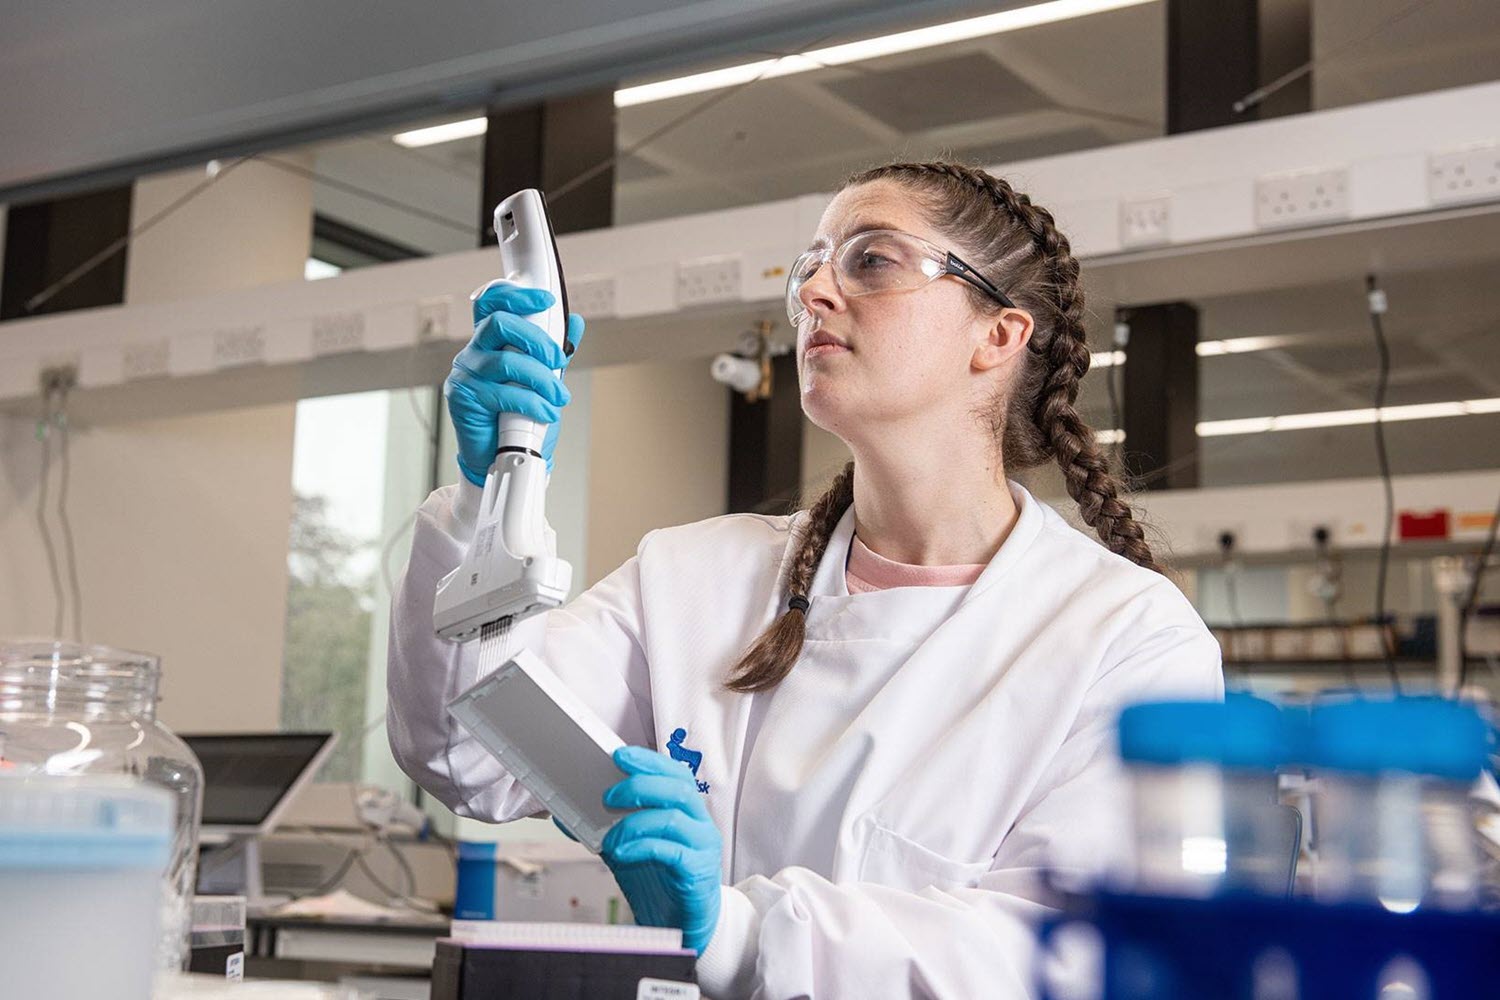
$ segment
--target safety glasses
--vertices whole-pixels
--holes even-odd
[[[786,291],[786,305],[789,318],[794,326],[799,326],[808,313],[799,296],[800,289],[826,263],[832,263],[835,283],[844,296],[851,297],[888,292],[909,292],[923,287],[944,276],[953,275],[979,288],[1006,307],[1015,308],[1015,304],[1006,294],[951,252],[913,235],[895,230],[870,230],[856,234],[834,248],[815,248],[800,255],[791,268]]]

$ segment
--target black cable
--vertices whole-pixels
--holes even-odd
[[[1244,621],[1239,609],[1237,590],[1237,567],[1227,560],[1223,567],[1223,575],[1228,606],[1232,624],[1236,627],[1244,627]]]
[[[1327,526],[1319,526],[1313,530],[1314,547],[1318,555],[1318,572],[1323,578],[1322,592],[1318,595],[1324,606],[1324,621],[1327,626],[1339,629],[1342,634],[1340,644],[1342,651],[1341,657],[1350,689],[1357,691],[1360,687],[1353,659],[1348,652],[1347,627],[1337,618],[1337,596],[1340,591],[1341,567],[1335,556],[1331,543],[1331,534]]]
[[[409,862],[389,837],[383,834],[376,834],[377,843],[387,849],[395,860],[401,872],[407,888],[404,892],[393,889],[377,876],[365,860],[357,862],[364,872],[379,889],[393,899],[400,900],[408,900],[415,897],[416,889],[416,876]]]
[[[1233,532],[1222,532],[1219,537],[1218,542],[1222,556],[1221,571],[1223,576],[1226,601],[1231,624],[1234,628],[1243,628],[1245,623],[1240,613],[1237,589],[1237,569],[1233,554],[1236,540]]]
[[[349,182],[327,176],[309,168],[277,159],[271,156],[261,155],[261,161],[273,167],[388,207],[467,234],[472,234],[474,228],[471,223],[462,223],[439,214],[401,201]]]
[[[409,888],[406,894],[407,898],[415,898],[417,887],[417,881],[415,873],[409,861],[390,838],[386,836],[385,844],[401,868]]]
[[[1367,301],[1379,362],[1374,398],[1375,417],[1374,428],[1376,448],[1385,501],[1382,536],[1377,575],[1375,616],[1377,627],[1384,630],[1386,617],[1386,589],[1395,513],[1394,492],[1384,431],[1383,411],[1389,382],[1390,356],[1381,319],[1387,308],[1386,296],[1378,286],[1375,276],[1371,274],[1366,277]],[[1392,645],[1382,630],[1382,650],[1394,693],[1400,696],[1401,687]]]
[[[333,875],[311,891],[292,895],[293,900],[323,895],[340,885],[356,862],[362,859],[363,855],[370,850],[369,846],[348,849],[347,854]]]
[[[124,249],[133,241],[193,200],[226,175],[247,161],[257,158],[253,155],[240,159],[221,169],[138,226],[117,239],[24,303],[24,310],[29,313]]]
[[[38,487],[37,522],[47,560],[54,596],[54,620],[53,639],[62,640],[63,633],[66,603],[56,550],[46,518],[46,504],[50,477],[53,398],[56,390],[50,385],[45,385],[43,392],[43,413],[38,423],[37,434],[41,447],[40,479]]]
[[[67,502],[70,479],[70,462],[69,451],[70,431],[67,415],[67,403],[68,389],[64,387],[58,391],[60,401],[54,420],[54,425],[58,431],[61,470],[57,505],[56,510],[63,537],[73,608],[73,640],[82,644],[83,628],[83,606],[74,539],[67,508]]]
[[[458,851],[456,841],[435,829],[430,822],[424,836],[436,842],[445,848],[452,862],[456,864],[458,860]]]
[[[1122,409],[1120,403],[1120,395],[1116,382],[1116,370],[1122,366],[1112,363],[1103,370],[1106,385],[1110,415],[1111,427],[1117,432],[1111,449],[1117,467],[1123,474],[1124,470],[1124,434]],[[1113,350],[1110,358],[1113,362]]]
[[[1253,91],[1233,103],[1232,107],[1236,114],[1242,114],[1293,82],[1313,71],[1318,66],[1374,38],[1399,21],[1433,2],[1433,0],[1417,0],[1377,25],[1367,33],[1330,49],[1307,61],[1268,84]]]
[[[1467,643],[1467,624],[1476,608],[1482,582],[1497,543],[1497,535],[1500,531],[1500,501],[1491,520],[1485,542],[1473,572],[1465,602],[1460,611],[1458,626],[1459,667],[1458,688],[1462,688],[1466,681],[1469,658]]]

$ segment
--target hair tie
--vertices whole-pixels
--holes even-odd
[[[799,595],[792,595],[788,601],[788,610],[800,610],[805,614],[808,610],[810,605],[808,600],[805,596]]]

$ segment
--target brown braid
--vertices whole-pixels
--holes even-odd
[[[1121,486],[1074,404],[1091,359],[1083,323],[1085,298],[1079,284],[1079,265],[1050,212],[983,170],[948,162],[890,164],[852,175],[840,189],[885,180],[905,186],[969,262],[1033,316],[1034,329],[1027,357],[988,415],[1007,469],[1025,469],[1055,459],[1084,520],[1110,550],[1146,568],[1162,573],[1129,506],[1120,498]],[[798,608],[789,608],[753,645],[733,671],[727,686],[738,692],[772,688],[789,673],[801,651],[806,617]],[[851,462],[809,511],[784,583],[788,598],[804,597],[834,527],[853,501],[853,466]],[[977,311],[993,315],[1001,307],[981,290],[968,288]]]
[[[784,588],[789,600],[799,597],[805,599],[814,574],[834,529],[853,501],[854,464],[850,462],[844,467],[831,486],[808,511],[800,526],[796,550],[786,571]],[[774,686],[784,678],[800,653],[804,638],[805,609],[793,602],[758,639],[736,666],[727,684],[730,689],[743,692],[763,690]]]

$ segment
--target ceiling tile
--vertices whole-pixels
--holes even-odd
[[[617,183],[627,183],[658,178],[668,176],[669,172],[639,156],[631,155],[624,155],[615,162],[615,178]]]
[[[979,145],[964,147],[955,151],[956,159],[988,165],[1006,164],[1021,160],[1107,146],[1112,144],[1112,140],[1101,132],[1090,128],[1076,128],[1039,135],[991,142]]]
[[[793,79],[764,81],[709,106],[650,142],[653,157],[661,163],[680,164],[688,169],[711,175],[738,175],[783,169],[789,164],[814,161],[835,154],[866,150],[872,146],[872,136],[850,118],[806,101]],[[704,95],[694,95],[619,110],[619,143],[627,147],[705,103]],[[761,192],[751,190],[749,200],[762,200]],[[833,184],[839,175],[833,172],[824,183]]]
[[[905,133],[1002,117],[1052,107],[1051,99],[985,53],[973,52],[938,60],[869,71],[822,82],[824,88],[861,111]]]

